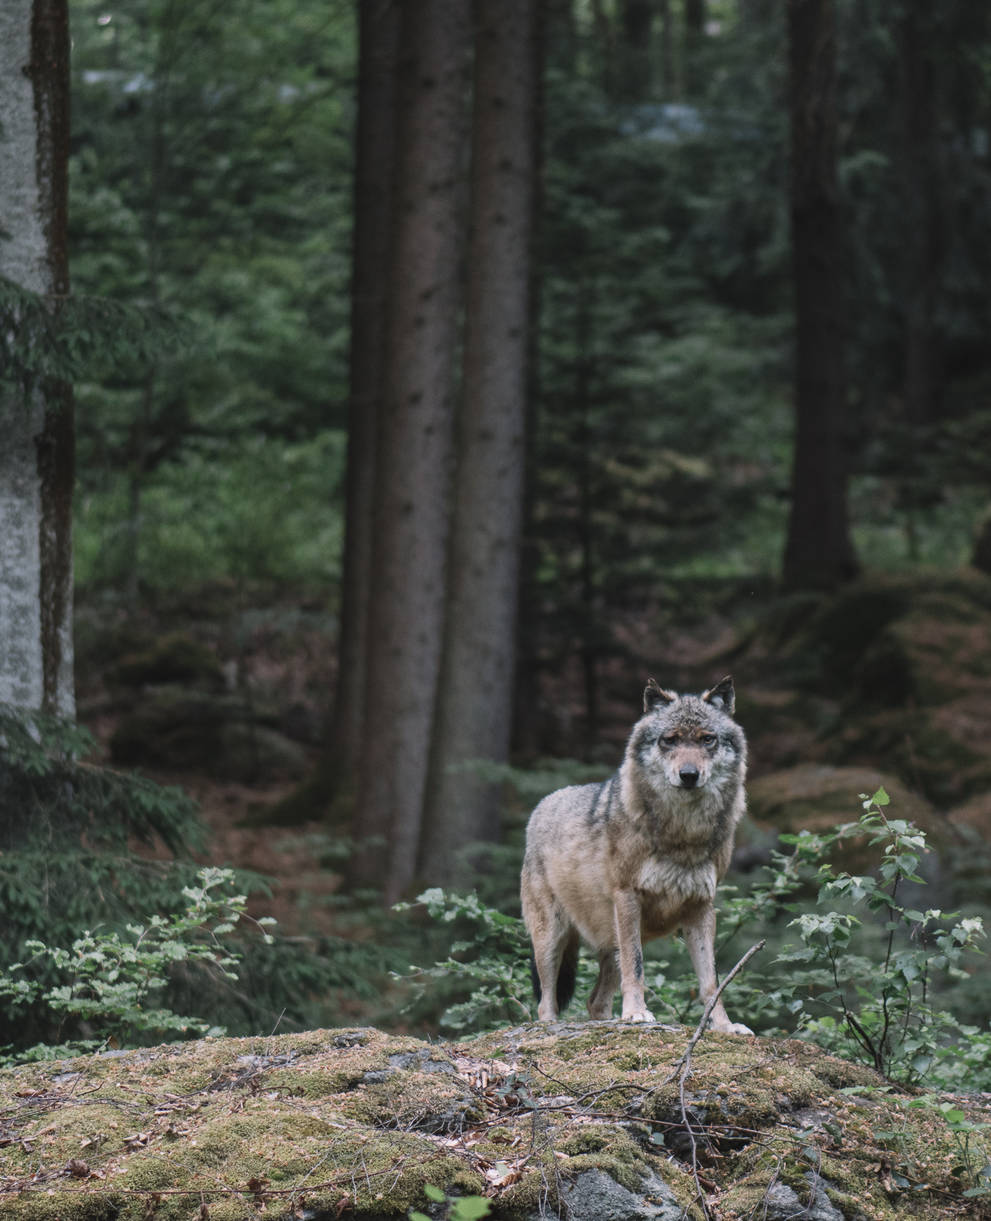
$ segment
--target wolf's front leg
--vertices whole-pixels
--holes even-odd
[[[703,1008],[715,993],[718,987],[714,962],[715,912],[711,906],[706,906],[690,919],[683,922],[682,931],[698,980]],[[721,1032],[739,1034],[753,1034],[745,1024],[731,1022],[720,998],[713,1007],[709,1022],[712,1029]]]
[[[641,937],[641,905],[633,890],[620,890],[614,894],[614,914],[621,981],[622,1005],[622,1020],[641,1022],[654,1022],[654,1016],[645,1005],[643,957]]]

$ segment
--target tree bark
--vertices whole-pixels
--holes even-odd
[[[29,709],[70,717],[74,715],[71,524],[74,431],[71,388],[50,378],[34,377],[0,384],[0,645],[0,700]],[[11,0],[0,7],[0,224],[0,275],[42,298],[54,313],[68,294],[67,223],[67,169],[69,126],[69,41],[67,0]]]
[[[792,155],[791,204],[796,340],[795,364],[796,426],[792,474],[792,500],[783,567],[783,581],[790,587],[830,589],[856,575],[857,567],[847,519],[847,435],[842,284],[844,242],[837,183],[837,133],[835,79],[836,38],[834,0],[788,0]]]
[[[655,11],[655,0],[623,0],[621,11],[621,25],[623,44],[623,60],[619,82],[619,95],[623,100],[633,102],[644,101],[650,97],[652,80],[651,38]]]
[[[462,300],[460,277],[464,229],[464,163],[467,110],[466,68],[471,11],[461,0],[406,0],[402,7],[394,235],[385,364],[385,388],[377,458],[373,557],[374,590],[370,602],[366,702],[354,836],[367,844],[354,855],[355,880],[384,887],[387,902],[402,894],[415,873],[442,640],[453,434],[455,365]]]
[[[699,59],[705,36],[706,14],[705,0],[684,0],[684,87],[685,95],[690,98],[697,97],[702,88],[703,80]]]
[[[400,9],[395,0],[362,0],[359,4],[359,49],[351,300],[350,380],[346,505],[346,532],[341,595],[338,682],[331,725],[330,770],[334,791],[351,788],[358,763],[364,718],[368,619],[372,585],[374,491],[378,426],[384,389],[385,320],[389,277],[396,110],[395,88],[399,33]]]
[[[460,425],[444,649],[421,858],[421,874],[431,882],[447,884],[459,876],[464,849],[474,841],[497,838],[499,787],[470,769],[473,760],[507,761],[510,743],[524,479],[528,376],[531,229],[536,127],[537,24],[534,0],[478,0],[475,6],[475,81],[472,143],[473,159],[463,401]]]

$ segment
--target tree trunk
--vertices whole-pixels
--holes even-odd
[[[74,716],[71,527],[74,437],[71,388],[48,378],[0,383],[0,634],[0,700],[27,708],[67,716]],[[69,41],[67,0],[8,0],[0,9],[0,225],[5,232],[0,244],[0,274],[23,289],[43,296],[54,313],[69,292],[66,242],[69,117]]]
[[[689,98],[697,97],[702,88],[703,78],[700,62],[700,53],[704,43],[706,16],[705,0],[684,0],[684,93]]]
[[[597,561],[594,512],[596,498],[594,484],[593,437],[591,425],[592,382],[594,375],[592,316],[594,309],[594,289],[580,282],[575,321],[575,346],[579,355],[575,370],[572,411],[576,423],[577,483],[577,525],[580,560],[579,586],[580,606],[580,650],[585,708],[585,748],[590,750],[599,736],[599,693],[598,670],[600,629],[597,602]]]
[[[677,84],[675,68],[674,33],[671,0],[658,0],[658,8],[660,24],[660,58],[661,96],[669,102],[677,95]]]
[[[536,537],[535,516],[538,459],[535,454],[540,390],[539,336],[541,311],[541,276],[534,266],[530,278],[527,405],[525,428],[527,440],[524,457],[519,584],[517,612],[512,751],[531,758],[539,752],[540,730],[540,593],[539,584],[540,550]],[[531,201],[531,258],[540,247],[540,226],[544,211],[544,91],[545,69],[552,45],[560,55],[561,30],[558,0],[540,0],[536,5],[536,28],[534,32],[534,58],[533,167]]]
[[[472,192],[464,374],[444,650],[432,755],[420,873],[431,882],[446,884],[457,878],[464,849],[474,841],[497,838],[499,786],[465,767],[475,760],[507,761],[511,733],[517,599],[524,481],[529,345],[530,263],[537,58],[536,20],[534,0],[478,0],[475,6],[475,72]]]
[[[905,240],[900,246],[897,284],[902,310],[902,403],[904,414],[904,457],[898,468],[899,504],[904,514],[909,559],[918,561],[918,529],[934,498],[933,478],[928,473],[927,427],[938,421],[942,386],[942,363],[938,322],[945,225],[940,211],[942,184],[937,83],[938,45],[936,40],[938,21],[927,4],[908,3],[903,8],[896,24],[899,81],[901,206]]]
[[[377,456],[373,557],[374,592],[370,602],[366,699],[357,806],[354,827],[355,841],[380,840],[356,851],[354,879],[383,887],[390,902],[405,890],[415,871],[442,643],[453,426],[454,373],[462,303],[460,277],[464,229],[464,166],[467,92],[465,79],[471,10],[462,0],[406,0],[402,7],[394,235],[385,364],[385,390]]]
[[[360,41],[357,110],[351,300],[350,381],[346,506],[346,532],[340,614],[338,685],[336,689],[329,750],[331,782],[335,790],[352,788],[359,754],[364,716],[368,618],[372,585],[373,519],[377,433],[383,393],[384,342],[392,221],[392,189],[394,169],[395,88],[400,12],[395,0],[363,0],[358,4]]]
[[[939,202],[940,191],[939,140],[936,89],[936,54],[929,6],[906,4],[897,25],[899,51],[899,99],[902,137],[900,153],[906,240],[902,258],[902,289],[905,314],[903,337],[904,401],[908,426],[917,428],[938,418],[940,363],[935,318],[939,293],[943,232]]]
[[[621,12],[621,25],[623,44],[621,69],[618,83],[620,96],[624,101],[637,102],[649,99],[651,91],[651,47],[652,29],[655,13],[655,0],[623,0]]]
[[[838,195],[835,78],[835,17],[833,0],[790,0],[788,11],[792,153],[791,209],[796,327],[796,430],[792,474],[792,500],[783,568],[784,584],[793,587],[830,589],[855,575],[857,568],[847,520],[847,438],[842,285],[844,242]]]

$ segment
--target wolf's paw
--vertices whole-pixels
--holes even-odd
[[[623,1021],[651,1023],[655,1022],[654,1016],[646,1007],[628,1012],[624,1009],[622,1016]]]
[[[718,1023],[710,1022],[710,1028],[718,1032],[740,1035],[753,1035],[754,1032],[745,1024],[732,1022],[728,1022],[722,1023]]]

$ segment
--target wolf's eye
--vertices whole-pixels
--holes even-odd
[[[671,747],[677,745],[680,737],[675,733],[662,735],[660,740],[661,744]]]
[[[716,744],[717,740],[717,735],[710,733],[706,733],[701,736],[700,740],[702,745],[706,747],[710,747]]]

